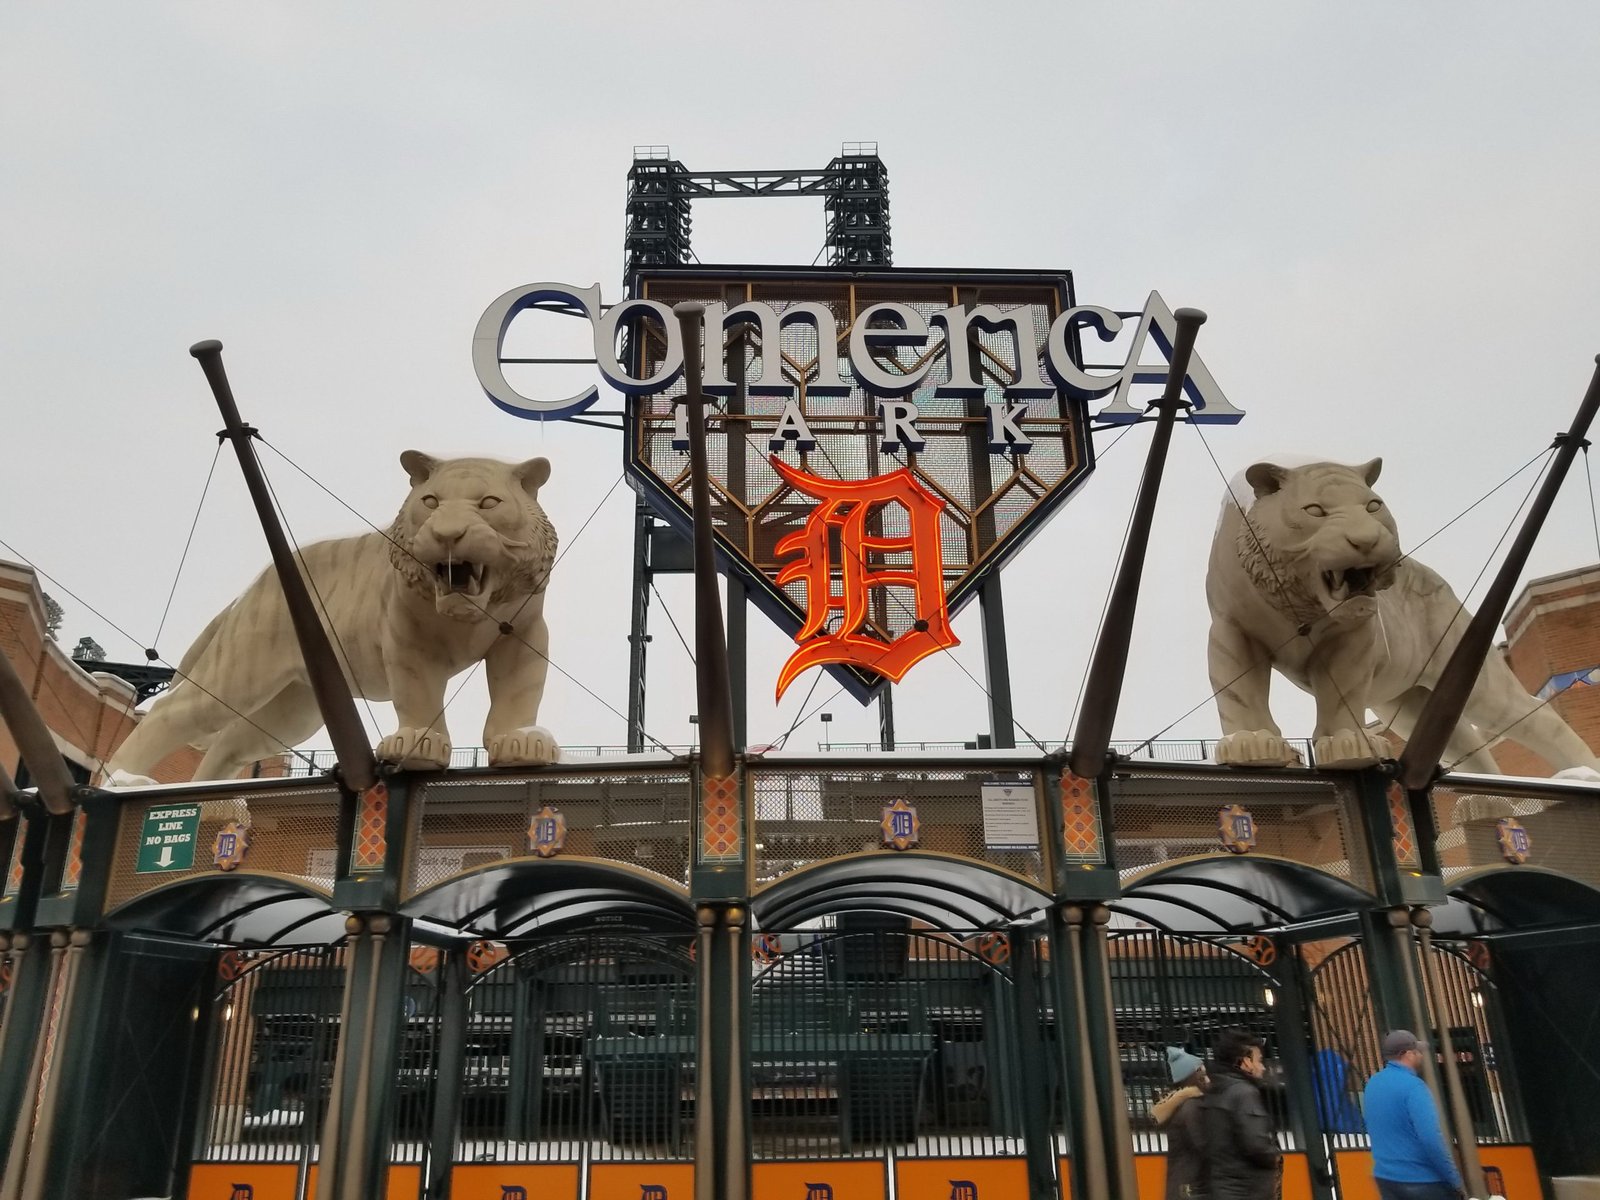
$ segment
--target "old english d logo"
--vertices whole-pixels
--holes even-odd
[[[776,576],[779,587],[799,580],[806,585],[807,616],[795,639],[800,646],[780,671],[775,694],[780,700],[789,683],[808,668],[832,664],[849,664],[899,682],[917,661],[959,644],[951,628],[943,578],[940,517],[945,504],[915,478],[909,468],[860,481],[827,480],[793,468],[774,455],[770,464],[792,489],[819,499],[803,528],[782,538],[775,547],[778,558],[799,555]],[[912,628],[888,641],[869,633],[869,591],[892,587],[910,591]],[[892,505],[904,510],[904,534],[871,537],[868,519],[882,515],[885,525],[901,525],[883,511]],[[841,613],[836,633],[825,632],[832,612]],[[883,564],[883,559],[907,557],[910,563]],[[889,603],[905,606],[906,601],[891,593]],[[835,537],[839,561],[831,556]],[[837,577],[841,591],[832,590]]]
[[[950,1180],[951,1188],[949,1200],[979,1200],[979,1190],[974,1182],[963,1180]]]
[[[233,1183],[231,1189],[230,1200],[254,1200],[254,1193],[253,1186],[247,1183]]]
[[[519,1185],[502,1185],[501,1200],[528,1200],[527,1189]]]
[[[641,1188],[641,1195],[640,1200],[669,1200],[668,1190],[665,1186],[654,1184],[643,1184]]]
[[[824,1182],[820,1183],[809,1183],[805,1185],[807,1189],[805,1200],[834,1200],[834,1191],[830,1184]]]

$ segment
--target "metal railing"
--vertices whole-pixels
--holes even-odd
[[[1180,763],[1210,763],[1217,739],[1174,739],[1170,740],[1112,741],[1111,751],[1128,758]],[[330,772],[335,764],[334,752],[328,749],[307,750],[287,760],[281,774],[292,777],[315,776]],[[615,744],[563,745],[563,761],[570,762],[619,757],[631,753],[625,745]],[[990,750],[976,741],[899,741],[895,751],[933,753]],[[882,751],[876,742],[817,742],[817,751],[840,756],[871,755]],[[487,768],[490,764],[484,746],[454,748],[449,769]],[[1311,739],[1284,739],[1301,753],[1306,767],[1315,766]],[[696,749],[689,745],[671,745],[664,748],[667,753],[686,756]],[[1070,749],[1070,742],[1046,743],[1050,752]]]
[[[1110,744],[1112,752],[1128,758],[1187,763],[1210,763],[1218,739],[1173,739],[1142,741],[1114,741]],[[939,752],[950,751],[980,751],[992,748],[975,741],[917,741],[896,743],[895,751]],[[817,744],[818,751],[843,754],[870,754],[882,751],[879,744],[871,742],[827,742]],[[1301,754],[1305,765],[1314,766],[1311,739],[1284,739]],[[1049,752],[1069,750],[1071,745],[1070,741],[1045,743]]]

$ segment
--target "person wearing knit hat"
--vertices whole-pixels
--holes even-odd
[[[1151,1113],[1158,1127],[1166,1133],[1168,1146],[1166,1183],[1164,1200],[1201,1200],[1208,1195],[1206,1155],[1202,1133],[1202,1110],[1198,1100],[1204,1093],[1208,1081],[1202,1059],[1178,1046],[1167,1046],[1166,1054],[1169,1073],[1175,1089],[1155,1104]]]

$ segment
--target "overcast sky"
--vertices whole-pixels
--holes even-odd
[[[1592,3],[892,4],[9,4],[0,7],[0,536],[138,639],[131,643],[56,586],[68,646],[87,634],[125,660],[154,638],[216,443],[217,412],[187,346],[220,337],[243,414],[274,444],[372,520],[386,525],[405,491],[402,449],[553,460],[545,502],[569,550],[550,588],[551,656],[618,711],[553,676],[541,719],[569,745],[625,740],[631,491],[620,486],[573,541],[622,469],[620,434],[515,420],[487,403],[470,368],[470,335],[485,305],[515,284],[558,279],[620,295],[626,173],[634,144],[666,144],[692,170],[821,167],[845,141],[876,140],[889,171],[895,265],[1073,270],[1081,302],[1139,309],[1149,291],[1210,313],[1197,350],[1246,420],[1204,434],[1227,473],[1280,451],[1386,464],[1380,485],[1409,549],[1533,457],[1569,422],[1599,352],[1600,8]],[[1003,574],[1019,723],[1042,740],[1065,735],[1150,433],[1140,427],[1105,455],[1095,477]],[[1116,734],[1215,737],[1205,666],[1204,561],[1223,484],[1194,431],[1177,431]],[[158,648],[172,660],[267,560],[235,463],[222,458]],[[702,262],[810,263],[823,243],[820,201],[704,201],[694,208],[694,247]],[[983,694],[952,662],[918,665],[896,692],[901,740],[967,738],[986,725]],[[1532,479],[1528,473],[1419,554],[1463,591],[1474,581]],[[666,742],[688,741],[693,676],[658,607],[651,653],[649,731]],[[752,617],[750,741],[772,741],[799,713],[809,678],[772,706],[772,683],[792,644],[760,616]],[[1596,561],[1588,482],[1578,466],[1534,555],[1530,578]],[[355,519],[269,454],[265,462],[300,540],[358,531]],[[831,704],[833,741],[875,738],[876,714],[842,695]],[[486,702],[480,676],[450,711],[456,745],[476,745]],[[960,662],[983,675],[976,604],[957,623]],[[1287,732],[1309,734],[1310,708],[1280,680],[1277,707]],[[691,588],[674,578],[662,593],[687,632]],[[794,733],[791,748],[823,740],[815,718]]]

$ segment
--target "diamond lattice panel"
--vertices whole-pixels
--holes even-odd
[[[989,452],[984,402],[1001,400],[1004,387],[1017,379],[1017,357],[1010,333],[975,329],[969,353],[986,392],[982,400],[936,397],[935,388],[951,379],[942,333],[934,326],[924,347],[882,351],[877,365],[895,375],[930,364],[926,378],[906,399],[917,406],[916,430],[927,442],[921,451],[883,451],[875,398],[854,382],[848,396],[828,397],[812,393],[819,372],[818,333],[809,324],[791,323],[781,333],[785,379],[796,387],[796,402],[817,443],[803,452],[790,441],[777,454],[786,464],[823,479],[858,481],[910,467],[917,481],[944,502],[940,536],[944,589],[952,613],[972,596],[985,571],[1002,563],[1084,481],[1093,466],[1083,406],[1060,395],[1029,401],[1016,425],[1033,441],[1029,453]],[[1042,351],[1053,318],[1072,303],[1070,277],[887,271],[867,276],[819,271],[802,279],[755,278],[708,269],[644,275],[636,294],[662,303],[759,301],[779,312],[803,300],[825,304],[838,324],[841,381],[849,379],[849,330],[857,314],[874,304],[894,301],[927,316],[955,305],[991,305],[1005,313],[1024,309],[1035,352]],[[723,401],[708,397],[706,432],[714,521],[725,563],[753,581],[758,604],[791,636],[801,627],[809,597],[801,580],[779,586],[778,542],[802,526],[817,501],[789,487],[772,467],[770,442],[786,403],[783,398],[749,395]],[[654,509],[670,522],[687,529],[690,508],[687,452],[673,447],[674,408],[685,392],[683,382],[630,404],[629,469]],[[867,616],[867,633],[888,643],[908,631],[919,619],[910,588],[874,586]],[[636,377],[656,372],[665,344],[655,325],[640,321],[631,333]],[[759,374],[759,330],[749,326],[742,342],[729,334],[729,379]],[[869,516],[869,537],[906,536],[907,513],[887,503]],[[839,667],[838,678],[863,699],[882,682],[871,671]],[[866,551],[868,569],[908,566],[906,553]],[[835,561],[831,572],[835,594],[842,589],[842,565]],[[829,617],[827,632],[838,632],[838,612]]]

